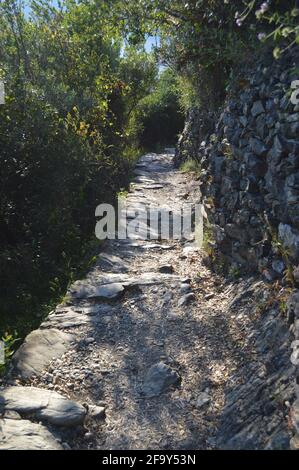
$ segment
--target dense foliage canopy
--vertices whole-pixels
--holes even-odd
[[[234,70],[239,69],[241,64],[250,60],[254,63],[255,58],[266,48],[272,48],[274,56],[278,58],[287,50],[299,43],[299,0],[195,0],[184,1],[176,0],[141,0],[131,1],[116,1],[119,8],[119,16],[125,23],[128,36],[133,42],[137,42],[139,37],[149,33],[154,34],[158,32],[160,39],[160,46],[157,52],[161,61],[174,69],[179,74],[189,81],[204,106],[211,106],[216,108],[223,100],[227,84]],[[193,100],[195,95],[190,93]]]

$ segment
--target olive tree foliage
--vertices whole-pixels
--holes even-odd
[[[224,98],[226,86],[233,72],[239,69],[243,62],[254,61],[258,54],[269,47],[273,49],[274,56],[278,58],[285,51],[297,45],[299,41],[298,19],[299,15],[299,0],[222,0],[190,0],[186,1],[172,0],[126,0],[122,1],[110,2],[111,11],[114,4],[112,23],[117,20],[132,43],[137,43],[140,38],[147,34],[159,35],[160,43],[157,53],[161,61],[171,67],[182,77],[191,84],[191,90],[195,90],[201,101],[202,105],[217,108]],[[195,98],[192,92],[190,98]]]
[[[169,68],[167,68],[161,72],[159,79],[151,93],[139,101],[134,114],[134,120],[139,129],[138,133],[141,145],[146,149],[151,150],[159,150],[168,146],[175,147],[180,133],[184,126],[184,113],[185,109],[180,106],[180,92],[177,75]]]
[[[157,67],[152,57],[139,46],[133,51],[122,52],[123,33],[118,26],[109,21],[110,11],[106,2],[79,2],[67,0],[54,5],[44,0],[30,1],[30,10],[25,13],[24,2],[17,0],[2,0],[0,4],[0,78],[5,84],[5,104],[0,107],[0,330],[14,326],[23,334],[39,321],[51,296],[55,298],[63,293],[68,282],[73,279],[88,247],[87,242],[93,237],[95,222],[94,209],[100,202],[113,202],[120,188],[126,187],[138,140],[129,124],[132,112],[137,102],[150,92],[157,77]]]

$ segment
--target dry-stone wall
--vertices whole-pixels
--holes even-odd
[[[230,263],[247,271],[258,270],[270,278],[281,277],[289,257],[293,264],[299,262],[299,105],[294,105],[291,101],[291,83],[298,77],[299,52],[295,51],[278,62],[268,58],[259,63],[253,73],[243,72],[246,78],[238,81],[229,97],[214,129],[209,114],[206,120],[198,110],[191,110],[188,116],[186,125],[178,146],[176,158],[178,164],[187,158],[195,158],[200,162],[202,170],[202,193],[213,229],[216,247]]]
[[[299,105],[294,103],[292,83],[299,78],[299,49],[297,48],[277,62],[271,56],[265,57],[251,70],[243,71],[231,90],[225,105],[211,127],[211,115],[206,119],[199,110],[191,110],[177,148],[176,161],[178,165],[188,158],[196,159],[200,163],[202,196],[208,216],[206,241],[215,262],[235,273],[259,272],[270,282],[280,279],[284,283],[291,283],[298,287],[299,279]],[[295,289],[287,302],[288,326],[294,340],[289,349],[290,359],[284,365],[275,362],[276,374],[282,377],[289,364],[294,371],[296,396],[290,408],[290,422],[296,432],[291,442],[291,448],[299,448],[299,290]],[[278,326],[277,319],[270,319],[269,333]],[[235,426],[228,411],[228,421],[224,421],[224,428]],[[284,342],[275,338],[276,348]],[[249,428],[244,430],[247,440],[250,436]],[[228,448],[240,445],[229,441]],[[242,434],[237,437],[243,441]],[[228,434],[233,434],[231,427]]]

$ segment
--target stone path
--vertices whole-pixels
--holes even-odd
[[[137,239],[106,242],[96,265],[84,280],[75,282],[69,290],[67,300],[53,311],[37,331],[31,333],[15,356],[13,369],[0,390],[0,448],[125,449],[283,448],[288,447],[289,436],[287,402],[292,394],[292,369],[289,360],[289,333],[284,319],[269,299],[273,294],[261,280],[251,279],[230,283],[212,273],[203,261],[203,253],[188,240],[144,241]],[[137,166],[135,180],[127,199],[133,213],[144,204],[161,205],[175,211],[186,201],[200,202],[199,182],[173,169],[172,156],[151,154],[143,157]],[[268,302],[271,308],[268,315],[256,306]]]

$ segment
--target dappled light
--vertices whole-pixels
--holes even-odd
[[[0,450],[58,450],[95,451],[96,466],[110,464],[134,468],[140,465],[198,465],[198,451],[233,450],[299,450],[299,0],[255,0],[2,0],[0,4]]]

